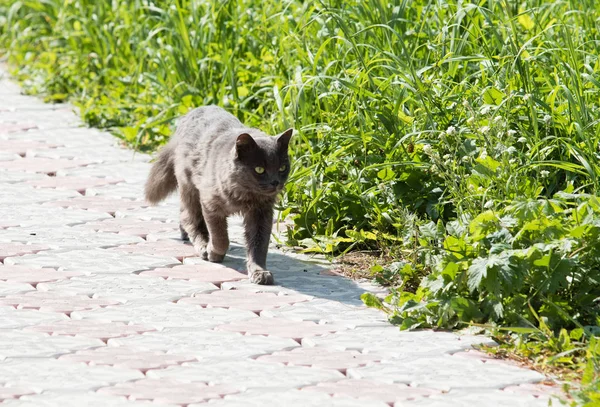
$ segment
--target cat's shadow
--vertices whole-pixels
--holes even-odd
[[[349,305],[359,306],[364,304],[360,297],[366,290],[357,285],[357,283],[349,279],[335,275],[329,272],[325,262],[313,261],[307,261],[295,258],[293,254],[289,255],[278,250],[269,249],[267,263],[268,269],[273,273],[275,281],[275,287],[253,285],[256,287],[261,287],[265,290],[276,290],[281,287],[314,297],[337,301]],[[239,271],[245,272],[245,247],[238,243],[232,243],[222,264]],[[234,288],[238,284],[228,284],[224,287]],[[241,284],[252,284],[247,281]]]

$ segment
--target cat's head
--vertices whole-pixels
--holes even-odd
[[[240,134],[237,138],[235,148],[235,165],[238,176],[243,178],[243,182],[239,182],[247,189],[262,195],[273,196],[282,190],[290,172],[290,164],[288,154],[288,145],[294,129],[289,129],[275,137],[254,137],[247,133]]]

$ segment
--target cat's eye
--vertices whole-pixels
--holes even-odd
[[[279,169],[280,172],[282,172],[286,170],[287,168],[287,166],[286,165],[282,165]]]
[[[264,173],[265,169],[262,167],[255,167],[255,169],[256,173],[260,174]]]

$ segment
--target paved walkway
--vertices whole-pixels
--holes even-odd
[[[363,306],[358,296],[370,287],[327,273],[327,265],[273,249],[268,258],[278,286],[266,287],[250,284],[242,272],[244,254],[240,220],[231,221],[232,247],[223,266],[211,264],[196,258],[192,247],[178,240],[178,204],[175,198],[158,207],[148,207],[142,199],[143,182],[149,171],[149,157],[119,147],[116,138],[97,130],[84,128],[69,106],[44,104],[38,99],[22,95],[0,70],[0,168],[0,404],[10,406],[193,406],[205,403],[213,407],[248,406],[470,406],[545,406],[552,388],[538,384],[544,377],[535,372],[492,359],[470,348],[486,338],[428,331],[402,332],[387,323],[383,314]]]

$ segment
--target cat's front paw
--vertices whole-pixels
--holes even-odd
[[[212,251],[208,251],[207,258],[210,262],[215,262],[220,263],[224,260],[225,254],[219,254]]]
[[[181,240],[185,241],[189,241],[189,235],[181,225],[178,227],[180,228]]]
[[[252,272],[250,276],[250,281],[253,283],[261,285],[273,285],[274,283],[274,279],[272,273],[268,271],[264,270],[257,270],[253,272]]]
[[[196,252],[203,260],[208,260],[208,255],[207,244],[203,242],[195,242],[194,244],[194,248]]]
[[[205,260],[207,260],[211,262],[214,262],[221,263],[224,259],[226,252],[227,248],[225,248],[225,252],[221,253],[223,254],[217,252],[212,242],[210,241],[209,241],[206,248],[207,254]]]

